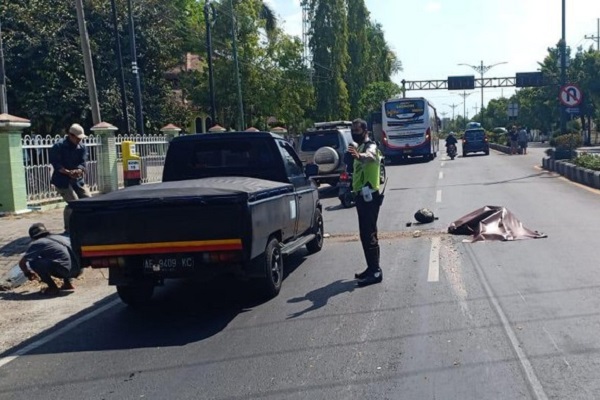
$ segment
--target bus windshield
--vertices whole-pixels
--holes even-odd
[[[390,119],[405,120],[416,119],[423,116],[424,113],[425,103],[423,100],[396,100],[396,101],[385,102],[385,113],[387,118]]]

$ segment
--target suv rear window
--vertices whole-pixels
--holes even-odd
[[[485,135],[485,134],[484,130],[467,130],[464,135],[465,139],[473,141],[479,140],[483,140]]]
[[[315,132],[308,132],[304,133],[302,140],[301,149],[303,151],[315,151],[322,147],[331,147],[337,150],[340,146],[340,132],[336,131],[317,131]]]

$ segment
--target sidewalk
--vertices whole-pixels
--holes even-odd
[[[59,296],[47,297],[40,294],[40,290],[45,284],[26,280],[15,287],[9,284],[2,290],[3,278],[17,264],[30,242],[28,230],[32,223],[43,222],[51,233],[63,233],[63,208],[61,208],[13,216],[0,216],[0,310],[0,355],[4,356],[13,354],[15,348],[27,341],[50,332],[66,320],[106,302],[114,297],[115,289],[107,284],[107,271],[86,268],[82,276],[74,280],[76,290],[72,292],[62,292]]]
[[[63,207],[42,212],[36,211],[29,213],[15,216],[11,215],[0,217],[0,289],[4,286],[12,287],[11,283],[6,281],[8,274],[13,267],[17,265],[22,255],[26,250],[30,242],[28,234],[28,229],[33,223],[42,222],[51,233],[60,233],[64,231],[63,220]]]

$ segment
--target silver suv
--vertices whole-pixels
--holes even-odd
[[[316,164],[319,168],[319,174],[311,178],[317,183],[326,183],[332,186],[336,186],[339,180],[340,174],[345,171],[345,165],[343,161],[344,155],[350,143],[352,143],[351,129],[352,123],[349,121],[335,121],[316,123],[314,129],[304,132],[300,142],[299,157],[304,165],[311,164]]]

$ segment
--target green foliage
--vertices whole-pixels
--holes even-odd
[[[362,93],[359,105],[359,114],[365,118],[369,116],[370,112],[376,111],[380,111],[384,100],[399,96],[401,93],[401,88],[395,83],[388,81],[382,81],[380,82],[374,82],[369,84]]]
[[[75,121],[89,128],[92,124],[75,8],[73,3],[54,0],[32,0],[25,2],[4,2],[0,7],[3,23],[4,50],[10,113],[31,119],[33,132],[43,134],[63,133],[65,128]],[[170,91],[163,73],[178,63],[184,43],[184,35],[188,30],[186,15],[181,7],[184,1],[166,2],[158,0],[140,0],[135,2],[134,13],[139,68],[141,73],[145,120],[149,131],[156,131],[171,120],[166,103]],[[117,78],[119,74],[116,61],[110,0],[99,0],[85,3],[85,12],[93,59],[98,96],[101,106],[102,119],[120,126],[120,94]],[[125,0],[117,0],[119,24],[126,76],[130,121],[134,119],[131,75],[127,66],[132,64],[129,51]]]
[[[348,43],[349,63],[346,75],[346,80],[348,88],[350,105],[350,115],[355,116],[360,115],[359,111],[361,95],[367,84],[366,74],[370,67],[369,60],[369,47],[367,27],[365,22],[370,17],[363,0],[348,0],[348,28],[349,34]]]
[[[593,170],[600,171],[600,157],[594,155],[588,154],[582,154],[573,159],[572,162],[577,165],[584,168]]]
[[[552,139],[550,144],[558,149],[564,150],[567,149],[574,149],[578,147],[582,146],[582,136],[578,133],[572,133],[568,134],[557,136]]]
[[[310,46],[313,58],[316,108],[314,114],[317,120],[325,120],[348,119],[350,112],[349,95],[345,79],[349,61],[348,50],[348,26],[345,0],[308,0],[312,22],[310,29],[311,33]]]

